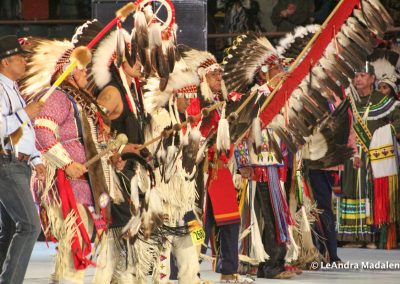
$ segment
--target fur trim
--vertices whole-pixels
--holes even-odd
[[[116,16],[121,18],[121,21],[125,21],[129,14],[133,13],[137,8],[137,6],[132,3],[128,3],[125,5],[116,12]]]
[[[259,117],[257,117],[253,119],[252,124],[252,137],[257,149],[260,147],[261,147],[262,142],[261,127],[260,121]]]
[[[229,125],[228,120],[225,118],[221,118],[219,121],[218,126],[217,137],[217,141],[216,146],[218,151],[227,150],[229,150],[231,141],[230,142]]]

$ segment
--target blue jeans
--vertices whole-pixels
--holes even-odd
[[[0,224],[1,228],[0,233],[0,267],[2,267],[0,277],[0,283],[5,283],[16,284],[23,283],[24,278],[34,245],[41,230],[39,217],[30,189],[30,184],[31,170],[25,161],[17,161],[14,157],[10,158],[0,157]]]

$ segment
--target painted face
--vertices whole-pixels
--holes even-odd
[[[222,84],[221,86],[222,79],[222,75],[223,73],[221,69],[217,69],[217,70],[210,71],[210,72],[206,74],[206,79],[209,85],[212,92],[220,92],[221,90]]]

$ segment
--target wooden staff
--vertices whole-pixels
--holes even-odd
[[[116,139],[109,143],[106,148],[93,157],[85,163],[85,165],[87,168],[104,156],[110,152],[114,150],[119,148],[120,146],[125,145],[128,143],[128,139],[126,135],[122,133],[121,133],[117,135]]]
[[[225,103],[225,101],[221,101],[209,107],[203,108],[200,113],[194,116],[192,116],[188,117],[188,121],[186,121],[180,124],[175,124],[171,129],[163,131],[160,135],[144,143],[144,144],[137,148],[137,152],[156,142],[163,138],[169,137],[169,136],[173,134],[173,132],[178,131],[182,128],[186,126],[188,125],[186,124],[192,123],[199,119],[202,116],[208,116],[209,113],[214,110],[221,106]]]

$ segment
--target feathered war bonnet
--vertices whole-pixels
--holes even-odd
[[[205,101],[212,102],[213,100],[213,95],[206,78],[206,75],[210,72],[217,70],[223,70],[221,66],[217,62],[216,58],[211,53],[194,49],[189,48],[181,49],[181,55],[186,64],[188,68],[196,72],[200,80],[201,95]],[[228,94],[225,85],[224,81],[222,79],[221,85],[221,89],[224,100],[228,100]]]
[[[174,97],[196,98],[197,94],[197,88],[200,83],[199,79],[196,73],[192,70],[188,68],[184,62],[181,60],[176,62],[174,72],[169,75],[169,79],[166,86],[164,90],[160,90],[160,78],[154,76],[149,78],[144,88],[144,102],[145,110],[151,114],[158,109],[167,105],[170,100]]]
[[[132,57],[130,53],[130,44],[131,38],[127,31],[122,28],[117,28],[119,29],[107,33],[92,48],[93,57],[92,62],[88,67],[88,79],[90,88],[94,86],[100,89],[104,88],[113,78],[113,72],[117,72],[114,76],[118,76],[118,69],[125,58],[131,66],[134,62],[132,64]],[[71,41],[77,46],[86,46],[105,26],[96,19],[92,21],[88,21],[78,28]]]
[[[281,62],[277,52],[267,38],[263,36],[252,33],[251,34],[241,35],[234,40],[233,45],[225,50],[225,56],[222,63],[224,68],[224,78],[228,92],[236,92],[245,93],[254,83],[257,74],[261,69],[265,74],[274,65],[281,65]]]
[[[71,62],[70,57],[75,46],[69,40],[60,41],[56,40],[38,39],[31,39],[31,48],[32,52],[27,64],[27,69],[24,77],[21,82],[21,91],[27,99],[29,101],[31,101],[46,88],[50,87],[55,78],[55,75],[66,68]]]

